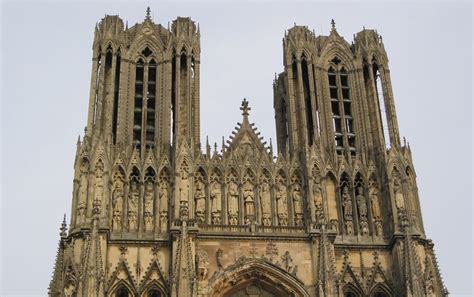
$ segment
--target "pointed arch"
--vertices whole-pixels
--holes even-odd
[[[252,258],[243,260],[243,263],[238,263],[227,268],[220,274],[213,276],[209,281],[211,292],[210,296],[231,296],[230,294],[234,293],[240,289],[243,289],[250,285],[254,285],[279,296],[300,296],[305,297],[310,296],[306,290],[304,284],[295,276],[274,264],[261,259]]]
[[[125,280],[121,280],[114,284],[113,286],[110,290],[110,294],[107,296],[114,297],[132,297],[136,296],[133,286],[126,281]]]
[[[389,286],[383,283],[377,283],[371,290],[370,296],[373,297],[388,297],[393,296],[393,293]]]
[[[343,296],[346,297],[360,297],[365,296],[365,295],[362,289],[356,284],[352,282],[348,283],[343,287]]]

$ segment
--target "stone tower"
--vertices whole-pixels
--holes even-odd
[[[274,102],[278,147],[276,152],[263,140],[254,124],[250,122],[250,108],[247,99],[242,102],[242,119],[226,142],[212,148],[207,142],[201,150],[199,109],[200,37],[199,27],[189,18],[178,18],[165,28],[153,22],[148,8],[144,22],[128,28],[118,16],[105,16],[95,28],[89,113],[84,138],[77,143],[71,217],[68,229],[65,219],[61,227],[59,247],[48,296],[148,296],[432,296],[446,296],[431,241],[425,237],[410,149],[400,142],[387,58],[381,38],[375,31],[365,29],[357,34],[351,45],[338,35],[333,21],[330,36],[317,36],[305,27],[294,25],[283,38],[284,70],[274,80]]]

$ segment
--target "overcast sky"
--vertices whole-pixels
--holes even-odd
[[[318,34],[329,34],[331,17],[335,19],[338,32],[349,42],[364,27],[377,29],[382,36],[390,62],[392,82],[401,134],[410,142],[417,176],[424,222],[428,237],[433,239],[442,275],[452,296],[470,296],[472,292],[472,122],[472,6],[467,3],[371,3],[365,2],[336,4],[299,2],[294,4],[278,3],[241,3],[225,4],[204,2],[184,3],[78,2],[71,4],[56,1],[41,3],[3,3],[1,20],[2,62],[1,150],[2,166],[0,296],[29,295],[45,296],[52,273],[63,213],[70,213],[75,142],[86,123],[94,26],[105,14],[118,15],[132,25],[143,20],[146,6],[151,5],[153,20],[165,26],[177,16],[190,16],[201,25],[201,136],[220,143],[221,136],[228,137],[241,117],[239,107],[243,97],[249,99],[252,109],[250,117],[267,141],[271,137],[275,145],[272,84],[274,73],[282,71],[282,38],[285,30],[296,24],[307,26]]]

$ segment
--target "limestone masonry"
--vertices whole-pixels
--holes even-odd
[[[284,70],[273,81],[277,149],[263,141],[251,120],[249,102],[244,99],[241,107],[242,119],[226,142],[214,147],[200,143],[200,29],[190,18],[179,17],[167,28],[153,22],[148,8],[144,21],[128,28],[118,16],[106,16],[95,26],[88,119],[85,134],[77,143],[70,224],[62,223],[59,246],[48,296],[150,296],[333,296],[344,297],[367,296],[448,296],[437,265],[432,242],[425,235],[410,147],[400,139],[387,55],[380,35],[375,30],[363,29],[350,44],[338,34],[333,20],[330,36],[317,36],[305,26],[293,26],[283,37]]]

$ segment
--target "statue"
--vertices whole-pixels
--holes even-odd
[[[150,180],[147,180],[145,184],[144,203],[144,212],[145,226],[145,230],[149,230],[148,231],[153,229],[154,203],[154,185],[153,181],[149,179]]]
[[[346,184],[344,187],[343,185],[342,195],[342,199],[344,212],[344,216],[345,220],[352,220],[352,201],[349,192],[348,186]]]
[[[367,208],[366,199],[364,195],[363,194],[363,190],[362,186],[358,186],[357,191],[356,200],[359,212],[359,214],[361,218],[361,220],[366,220],[367,216]]]
[[[79,187],[78,198],[79,204],[84,203],[82,204],[86,204],[87,198],[88,185],[88,181],[87,177],[88,175],[86,170],[82,170],[81,172],[80,179]]]
[[[260,194],[260,198],[262,210],[262,225],[266,226],[270,226],[271,224],[271,198],[270,187],[268,183],[269,182],[264,181],[262,184]]]
[[[128,215],[129,231],[135,231],[137,227],[138,207],[139,198],[140,196],[138,183],[134,178],[131,182],[129,195],[128,204]]]
[[[249,224],[252,219],[253,219],[254,215],[254,194],[253,185],[249,182],[247,181],[244,185],[243,193],[244,195],[245,212],[246,220],[246,224]]]
[[[229,184],[228,189],[228,208],[229,220],[229,224],[233,225],[237,225],[238,209],[238,196],[239,196],[237,184],[233,181],[232,180]]]
[[[159,189],[158,195],[159,199],[160,219],[161,232],[165,232],[167,231],[168,223],[168,182],[166,179],[162,179],[161,182]]]
[[[399,178],[395,176],[393,184],[395,196],[395,203],[398,210],[400,211],[405,209],[404,196],[403,198],[402,186]]]
[[[124,190],[124,184],[121,176],[118,176],[114,181],[112,198],[113,212],[113,228],[115,229],[119,227],[121,223],[123,206]]]
[[[184,201],[189,202],[189,185],[188,174],[187,170],[185,166],[184,165],[181,169],[180,176],[178,183],[179,195],[180,201]]]
[[[195,203],[196,211],[195,209],[196,217],[196,218],[199,223],[203,223],[205,220],[205,195],[204,191],[203,182],[201,181],[197,181],[196,186],[195,194],[194,195]]]
[[[324,219],[323,204],[323,199],[321,186],[319,182],[319,181],[314,183],[313,188],[313,200],[315,208],[315,217],[317,222],[319,222]]]
[[[207,253],[203,250],[199,250],[196,255],[197,271],[197,277],[199,281],[202,281],[206,279],[209,271],[209,257]]]
[[[93,199],[94,205],[94,212],[99,213],[101,207],[104,190],[103,173],[102,169],[99,167],[97,170],[96,175],[94,179],[94,201]]]
[[[211,204],[211,214],[212,224],[216,224],[217,225],[221,224],[221,196],[222,198],[221,191],[221,184],[217,181],[212,183],[210,194]]]
[[[372,211],[372,215],[375,221],[381,218],[381,214],[379,202],[378,197],[378,192],[377,188],[373,187],[372,186],[370,192],[370,196]]]
[[[302,203],[301,205],[302,199],[301,190],[300,186],[298,182],[294,182],[292,189],[292,196],[294,204],[294,208],[295,214],[302,214],[303,212]]]
[[[277,211],[278,215],[279,223],[281,226],[285,226],[288,224],[287,220],[288,216],[287,199],[286,188],[282,181],[278,183],[276,196],[277,204]]]

